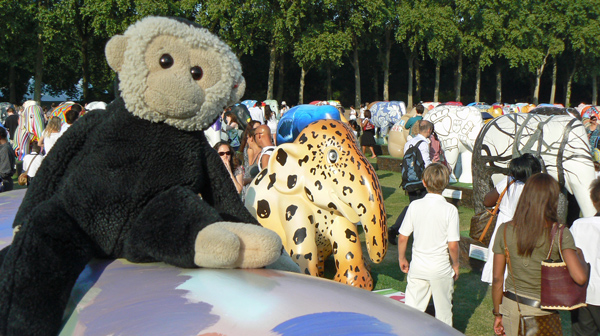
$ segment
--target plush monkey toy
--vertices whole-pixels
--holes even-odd
[[[80,273],[91,258],[125,258],[133,262],[162,261],[179,267],[254,268],[266,266],[280,258],[282,245],[277,234],[258,225],[243,205],[219,156],[207,143],[203,130],[213,124],[225,106],[238,101],[246,87],[239,62],[228,46],[206,30],[184,20],[154,17],[148,17],[133,25],[121,36],[114,36],[105,47],[108,64],[119,74],[121,95],[104,110],[93,111],[80,118],[57,142],[47,156],[28,190],[14,221],[15,235],[12,244],[0,252],[0,335],[54,335],[59,332],[64,310],[72,288]]]

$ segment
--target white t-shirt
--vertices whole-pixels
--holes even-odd
[[[430,144],[429,140],[422,135],[418,134],[412,138],[408,140],[404,146],[404,153],[406,153],[411,146],[415,146],[419,141],[424,140],[419,146],[419,149],[424,162],[425,166],[426,167],[432,163],[430,153]]]
[[[498,215],[488,248],[488,257],[483,269],[482,272],[481,280],[485,282],[492,283],[493,273],[493,254],[492,249],[498,229],[501,224],[512,220],[516,207],[525,184],[520,181],[515,181],[508,189],[500,202]],[[514,179],[511,177],[506,177],[499,182],[495,187],[498,194],[501,195],[510,180]]]
[[[44,138],[43,144],[46,155],[49,152],[54,145],[58,139],[62,134],[61,132],[57,132],[55,133],[51,133],[44,137]]]
[[[270,129],[271,133],[272,134],[276,134],[278,123],[278,121],[275,113],[273,113],[270,120],[267,121],[267,124]]]
[[[410,203],[405,217],[398,232],[407,237],[414,233],[414,239],[412,249],[412,259],[410,263],[409,273],[412,277],[429,280],[455,276],[450,263],[448,248],[448,242],[460,240],[459,219],[457,208],[446,200],[443,196],[438,194],[428,193],[423,198]]]
[[[258,167],[260,171],[266,167],[262,167],[261,161],[263,156],[266,154],[268,155],[272,155],[272,153],[276,147],[274,146],[267,146],[262,149],[260,155],[259,153],[258,162]]]
[[[27,175],[30,177],[34,177],[42,162],[44,158],[42,155],[34,152],[33,152],[23,157],[23,172],[27,171]]]
[[[600,242],[600,217],[589,217],[587,218],[581,218],[575,221],[570,229],[569,229],[573,236],[576,246],[580,248],[583,252],[586,262],[590,263],[591,267],[589,283],[587,289],[587,296],[586,303],[600,307],[600,244],[597,243]]]
[[[264,115],[264,114],[263,110],[259,107],[251,107],[249,110],[250,115],[252,120],[254,120],[258,121],[262,124],[265,124]]]

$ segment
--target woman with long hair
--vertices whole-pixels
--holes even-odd
[[[45,153],[47,154],[60,136],[61,126],[62,128],[62,122],[60,118],[56,116],[50,117],[50,119],[43,133],[42,132],[42,137],[38,141],[38,145],[43,148]]]
[[[493,253],[493,272],[492,293],[494,321],[494,330],[497,335],[517,335],[519,323],[519,315],[540,316],[558,313],[555,311],[539,309],[539,304],[541,293],[541,261],[545,260],[551,245],[551,235],[552,227],[558,223],[558,199],[560,192],[560,188],[556,180],[550,175],[543,173],[539,173],[531,176],[527,181],[522,192],[512,221],[500,225],[494,242]],[[582,285],[586,283],[588,277],[587,266],[581,253],[575,245],[571,232],[565,227],[561,246],[563,257],[571,276],[576,283]],[[507,262],[505,251],[506,245],[510,257],[509,274],[504,284],[504,275]],[[556,260],[560,259],[559,244],[555,243],[551,255],[551,259]],[[516,299],[519,303],[520,313],[518,309]]]
[[[226,124],[224,129],[227,134],[229,139],[229,143],[235,152],[240,148],[240,139],[239,122],[237,116],[233,113],[228,111],[224,113],[224,117]]]
[[[276,144],[276,133],[277,129],[278,121],[276,113],[275,114],[267,103],[264,107],[264,113],[266,125],[268,126],[271,132],[272,138],[272,142]]]
[[[366,109],[364,112],[364,118],[361,122],[361,127],[363,131],[361,138],[361,143],[363,154],[367,155],[366,154],[366,148],[369,147],[372,154],[371,158],[377,158],[374,149],[375,144],[376,146],[375,135],[375,129],[373,124],[370,120],[372,116],[370,110]]]
[[[223,141],[216,144],[213,148],[216,150],[224,164],[235,186],[238,193],[242,192],[243,184],[243,179],[244,171],[243,166],[240,165],[238,160],[235,157],[235,153],[233,149],[229,143]]]
[[[242,135],[242,140],[240,148],[243,148],[243,154],[244,160],[243,164],[244,172],[243,181],[242,200],[244,200],[245,193],[248,188],[248,185],[258,173],[258,158],[262,150],[254,140],[254,130],[261,125],[261,123],[251,119]]]

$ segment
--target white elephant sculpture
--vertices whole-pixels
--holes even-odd
[[[512,158],[520,156],[525,153],[530,153],[543,161],[543,170],[557,179],[560,185],[567,191],[575,197],[584,217],[593,216],[596,212],[590,199],[589,192],[590,183],[595,179],[595,171],[590,151],[590,147],[584,126],[581,121],[568,115],[540,115],[531,113],[514,113],[501,116],[487,123],[482,129],[474,147],[473,161],[474,193],[473,201],[476,211],[482,210],[482,203],[484,195],[493,187],[492,174],[506,174],[508,163]]]
[[[474,145],[480,130],[484,124],[481,113],[476,107],[468,106],[439,105],[430,111],[424,116],[424,120],[428,120],[434,124],[434,129],[437,134],[443,150],[444,150],[446,159],[452,170],[450,178],[451,182],[457,181],[463,183],[472,183],[471,165]],[[460,156],[460,165],[458,165],[458,160]]]

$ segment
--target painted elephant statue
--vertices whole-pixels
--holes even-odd
[[[392,127],[388,135],[388,149],[390,156],[395,157],[402,158],[404,153],[404,145],[406,144],[409,134],[409,130],[404,127],[410,118],[416,116],[416,110],[414,107],[410,112],[402,116],[398,122]],[[427,114],[429,110],[425,107],[423,115]]]
[[[385,138],[388,133],[389,129],[395,124],[399,122],[401,117],[406,114],[406,106],[404,102],[400,101],[393,101],[385,102],[376,102],[369,106],[369,110],[371,111],[373,124],[380,129],[381,136]]]
[[[24,103],[24,109],[22,114],[20,117],[19,126],[15,133],[15,139],[17,147],[17,159],[22,160],[25,155],[29,154],[31,143],[40,139],[45,128],[44,115],[42,108],[34,101],[28,101]]]
[[[431,121],[434,125],[434,129],[438,137],[445,154],[446,159],[452,170],[450,180],[465,183],[472,183],[471,165],[474,145],[478,135],[484,123],[481,113],[476,107],[470,106],[460,106],[440,105],[435,108],[425,115],[424,120]],[[458,163],[460,157],[460,165]]]
[[[592,216],[596,213],[589,195],[589,186],[596,176],[590,152],[590,146],[583,124],[577,119],[567,115],[555,115],[549,116],[530,113],[512,113],[494,119],[483,127],[474,147],[473,162],[473,197],[475,212],[483,210],[482,202],[485,195],[502,176],[497,174],[507,174],[508,161],[529,152],[543,161],[543,170],[556,178],[559,183],[566,191],[574,196],[585,217]]]
[[[581,114],[574,108],[568,108],[552,106],[540,106],[542,107],[537,107],[530,110],[529,113],[533,113],[541,115],[566,115],[582,120]]]
[[[325,119],[337,120],[341,120],[341,115],[339,110],[335,106],[329,105],[314,105],[299,105],[292,108],[281,117],[277,127],[276,136],[277,144],[281,144],[293,142],[302,131],[306,127],[314,121]]]
[[[373,281],[364,260],[357,225],[362,223],[368,252],[372,262],[381,263],[387,251],[387,236],[386,215],[381,187],[374,169],[357,146],[352,130],[342,122],[334,120],[319,120],[307,126],[293,143],[279,145],[271,156],[267,166],[251,183],[245,199],[245,205],[256,217],[261,225],[278,233],[286,249],[304,273],[316,276],[324,276],[324,260],[333,252],[336,268],[335,281],[372,291]]]

